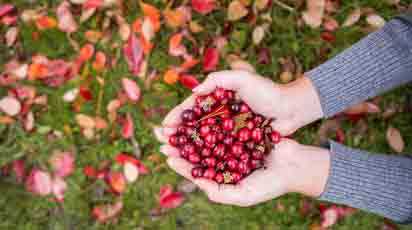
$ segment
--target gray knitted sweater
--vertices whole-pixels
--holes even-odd
[[[390,21],[380,30],[371,34],[334,58],[307,73],[317,90],[325,116],[329,117],[357,103],[412,80],[412,15],[404,15]],[[412,158],[380,154],[373,154],[345,147],[335,142],[330,143],[331,163],[328,181],[324,191],[318,199],[347,205],[375,213],[402,223],[412,223]]]

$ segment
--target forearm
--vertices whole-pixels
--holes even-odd
[[[380,30],[371,34],[340,54],[334,58],[305,74],[310,78],[318,93],[323,110],[324,116],[329,117],[351,106],[411,80],[412,80],[412,25],[400,20],[395,19],[389,22]]]
[[[366,152],[345,147],[337,143],[331,142],[330,155],[330,166],[328,180],[323,192],[319,198],[321,200],[342,204],[372,212],[402,223],[407,223],[412,221],[412,159],[404,157],[394,156],[382,154],[371,154]]]

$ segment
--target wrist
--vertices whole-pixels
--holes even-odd
[[[329,176],[330,162],[330,155],[329,150],[322,148],[312,146],[300,145],[296,149],[294,153],[290,155],[289,164],[290,168],[288,174],[288,183],[287,187],[289,192],[294,192],[303,194],[308,196],[315,197],[319,197],[324,190]]]
[[[316,89],[310,79],[304,76],[288,84],[284,85],[283,90],[284,95],[288,102],[287,108],[294,113],[292,116],[297,124],[299,124],[301,128],[306,125],[323,117],[323,113],[318,93]]]

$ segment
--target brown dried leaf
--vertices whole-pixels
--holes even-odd
[[[361,10],[360,8],[356,8],[351,12],[345,20],[342,25],[342,27],[348,27],[353,25],[358,22],[361,16]]]
[[[401,134],[399,130],[391,126],[387,129],[386,136],[386,138],[388,143],[392,149],[398,153],[401,153],[404,149],[405,144]]]
[[[234,127],[235,132],[240,129],[244,127],[246,127],[246,121],[250,116],[251,118],[251,113],[249,112],[245,113],[243,113],[238,115],[234,117],[235,123],[235,129]]]
[[[228,7],[228,14],[227,16],[229,21],[236,21],[242,18],[248,14],[248,10],[244,5],[244,4],[237,0],[235,0],[230,3]]]

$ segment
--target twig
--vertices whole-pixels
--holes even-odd
[[[273,4],[274,3],[282,8],[291,12],[295,12],[295,9],[292,7],[278,0],[273,0]]]

